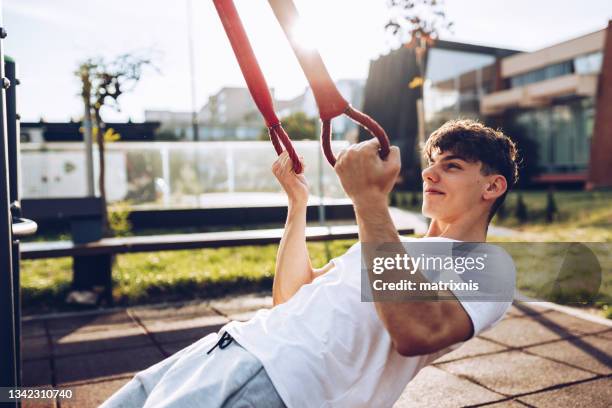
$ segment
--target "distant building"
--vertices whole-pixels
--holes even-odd
[[[303,112],[310,117],[319,117],[318,111],[314,95],[311,89],[308,86],[302,94],[290,100],[282,101],[277,101],[277,109],[279,117],[285,117],[297,112]],[[361,109],[363,101],[363,95],[365,80],[359,79],[344,79],[336,81],[336,86],[343,97],[354,107]],[[348,117],[343,115],[332,120],[332,126],[333,138],[343,140],[351,137],[351,133],[356,133],[358,126]]]
[[[537,142],[540,173],[534,181],[546,183],[585,183],[590,180],[593,186],[602,185],[612,186],[612,169],[609,164],[612,153],[611,130],[612,116],[603,117],[603,110],[612,103],[612,32],[609,28],[551,46],[534,52],[518,54],[498,61],[501,88],[481,98],[480,112],[485,117],[502,117],[524,128],[530,138]],[[608,69],[604,76],[602,69],[606,36],[608,36]],[[607,174],[601,174],[604,167],[608,168]],[[608,90],[601,86],[607,80]],[[598,110],[602,113],[597,117]]]
[[[519,132],[536,146],[537,171],[530,181],[534,183],[583,185],[589,187],[612,187],[612,99],[612,22],[608,28],[533,52],[523,52],[451,42],[439,41],[428,51],[424,86],[412,89],[407,84],[419,74],[413,52],[405,48],[395,51],[372,62],[365,94],[364,110],[379,120],[393,139],[397,140],[405,155],[407,167],[405,176],[414,180],[418,178],[415,168],[417,156],[413,153],[418,130],[417,99],[423,99],[426,136],[449,119],[472,118]],[[359,137],[367,138],[363,131]]]
[[[198,118],[200,122],[210,125],[261,125],[262,121],[260,117],[254,114],[257,110],[250,93],[247,88],[239,87],[224,87],[214,95],[210,96],[207,103],[203,106],[198,114]],[[274,90],[271,90],[272,95]]]
[[[402,47],[371,62],[364,93],[363,111],[377,120],[386,131],[392,143],[400,148],[402,165],[401,176],[404,188],[413,188],[421,184],[420,169],[420,154],[416,151],[418,143],[419,119],[417,113],[417,101],[422,98],[425,109],[425,133],[429,134],[433,129],[453,117],[479,117],[478,95],[492,91],[495,86],[495,69],[486,68],[500,58],[517,53],[511,50],[438,40],[432,49],[428,51],[424,86],[410,86],[413,80],[421,75],[413,50]],[[476,70],[478,76],[467,78],[461,82],[461,74]],[[362,128],[359,132],[359,140],[365,140],[372,136]],[[440,85],[431,87],[431,83]]]
[[[248,88],[234,87],[224,87],[215,94],[209,97],[208,101],[197,114],[198,130],[198,140],[257,140],[264,126],[264,121],[253,100]],[[150,110],[145,110],[145,121],[157,121],[161,123],[158,136],[166,140],[193,140],[192,112],[186,112]],[[277,115],[281,118],[297,112],[303,112],[310,117],[318,117],[318,112],[314,97],[310,89],[306,88],[303,94],[289,100],[274,100]],[[362,105],[364,80],[339,80],[336,84],[341,94],[354,106],[358,107]],[[356,133],[357,126],[347,117],[341,117],[332,121],[334,139],[343,139],[352,132]],[[270,90],[274,99],[274,89]]]
[[[198,132],[197,140],[202,141],[227,140],[256,140],[263,126],[263,121],[257,109],[247,88],[231,87],[224,87],[214,95],[210,96],[208,101],[197,114]],[[191,112],[145,110],[145,119],[159,121],[161,125],[159,132],[160,137],[166,140],[196,140],[194,136],[193,117]]]
[[[156,138],[159,140],[193,140],[192,112],[153,110],[145,110],[145,121],[159,122],[160,126],[157,132]]]
[[[20,138],[22,142],[76,142],[83,141],[82,122],[48,122],[41,121],[37,122],[20,122]],[[151,141],[155,140],[155,134],[161,123],[159,122],[146,121],[148,122],[138,123],[129,122],[123,123],[106,123],[107,129],[111,128],[120,135],[119,141],[124,142],[134,142]]]

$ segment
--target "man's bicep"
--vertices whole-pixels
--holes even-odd
[[[313,270],[313,280],[322,275],[326,273],[334,267],[334,265],[333,261],[329,261],[326,265],[321,268]]]
[[[472,323],[472,319],[459,300],[458,299],[448,302],[448,304],[450,319],[448,319],[449,327],[449,335],[451,343],[456,343],[468,340],[474,335],[474,324]]]
[[[447,337],[446,341],[449,345],[452,344],[469,340],[474,335],[474,328],[472,320],[469,314],[458,299],[455,298],[455,300],[441,301],[445,310],[443,315],[448,316],[446,320],[447,324]]]

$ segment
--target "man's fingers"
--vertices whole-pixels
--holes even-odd
[[[306,164],[303,156],[300,155],[299,158],[299,162],[301,163],[302,167],[302,172],[299,174],[304,174],[304,172],[306,168]]]
[[[401,162],[401,158],[400,151],[399,147],[395,146],[390,146],[390,151],[388,157],[390,160]]]
[[[273,164],[272,169],[274,173],[279,176],[284,176],[285,174],[290,172],[295,174],[293,167],[293,160],[289,156],[288,151],[283,151],[277,158]],[[302,165],[302,169],[306,169],[306,164],[302,155],[298,156],[299,161]]]
[[[337,162],[348,150],[348,148],[344,148],[340,150],[336,157]]]
[[[385,160],[388,166],[395,167],[396,165],[398,169],[401,169],[401,160],[400,149],[396,146],[392,146],[391,145],[389,154]]]
[[[287,165],[287,163],[290,159],[287,152],[285,150],[282,154],[282,165],[283,169],[285,169]]]
[[[363,148],[367,150],[372,150],[376,151],[380,149],[380,142],[377,137],[373,137],[363,142]]]

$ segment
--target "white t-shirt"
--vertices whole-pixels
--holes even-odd
[[[361,301],[361,248],[358,242],[341,256],[333,259],[334,267],[311,283],[302,286],[290,300],[271,309],[260,310],[248,322],[230,322],[225,328],[239,343],[261,361],[280,396],[288,407],[391,407],[398,398],[409,381],[424,367],[442,355],[457,348],[458,344],[436,353],[412,357],[404,357],[393,348],[390,336],[377,315],[374,303]],[[486,302],[462,301],[462,305],[471,318],[475,335],[490,327],[502,318],[512,302]],[[436,237],[418,239],[401,237],[403,242],[448,242],[450,248],[454,240]],[[514,283],[514,266],[511,258],[504,252],[506,258],[499,273],[510,274]]]

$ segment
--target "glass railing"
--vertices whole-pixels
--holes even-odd
[[[270,142],[264,141],[242,142],[166,142],[144,143],[119,142],[107,144],[105,158],[106,175],[105,184],[108,202],[127,201],[136,206],[185,207],[251,205],[259,205],[284,201],[282,189],[270,169],[277,155]],[[21,189],[23,198],[82,197],[87,195],[86,165],[83,143],[21,143]],[[334,170],[322,156],[319,141],[300,141],[294,143],[297,152],[304,157],[306,165],[305,174],[309,182],[313,202],[322,197],[326,200],[347,200]],[[98,154],[94,146],[94,187],[98,196]],[[336,153],[349,143],[345,141],[332,141],[332,148]]]

